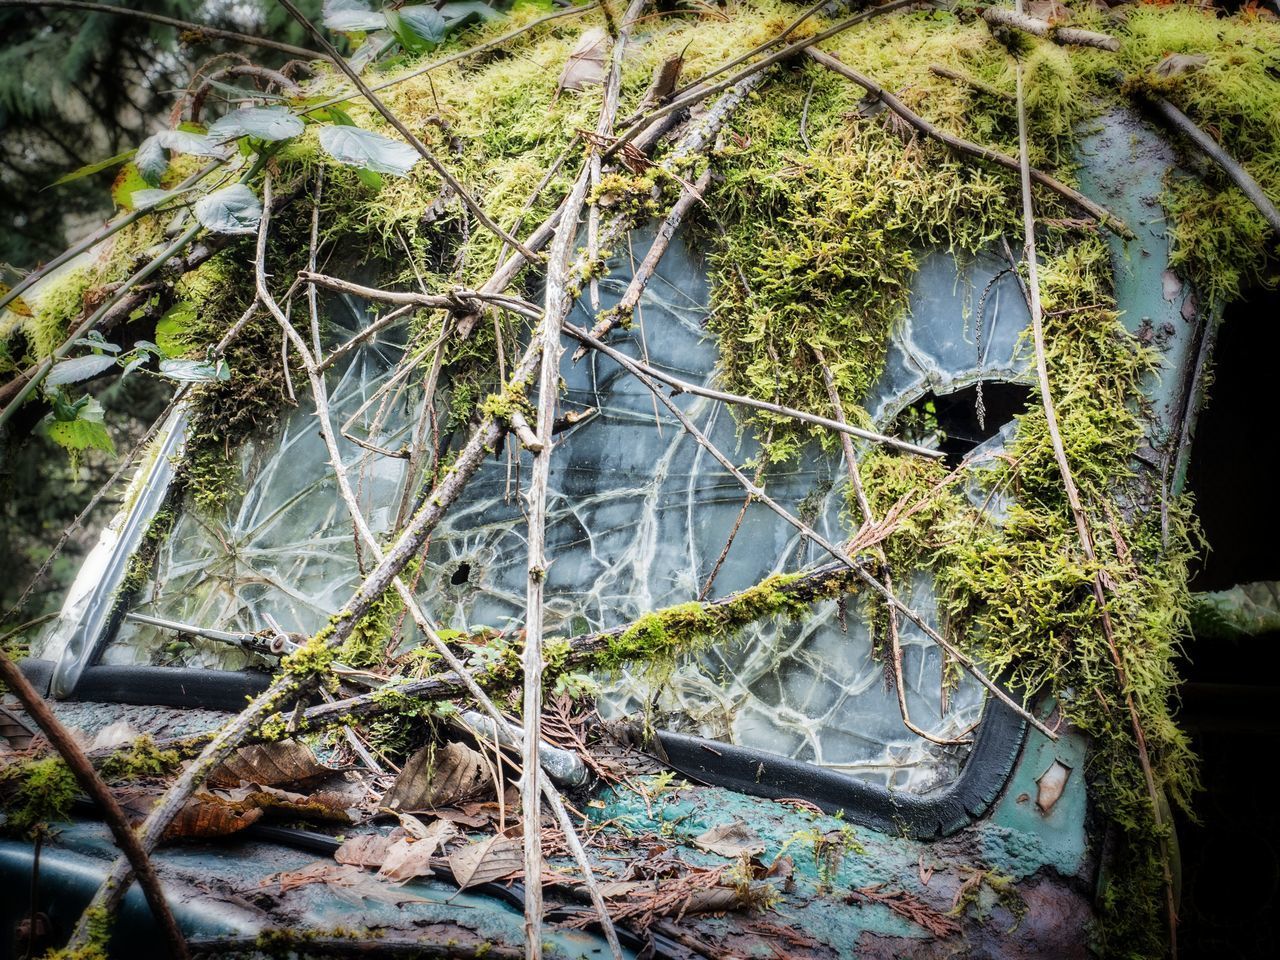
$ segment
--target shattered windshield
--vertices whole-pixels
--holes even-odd
[[[730,596],[775,574],[799,571],[828,560],[823,550],[756,499],[661,407],[646,386],[612,359],[593,352],[577,363],[567,352],[560,368],[565,387],[549,493],[547,608],[549,633],[570,638],[633,623],[655,609]],[[811,762],[897,789],[926,793],[955,779],[983,706],[982,691],[913,623],[901,621],[902,701],[887,670],[866,601],[852,595],[816,604],[806,616],[767,618],[672,664],[629,664],[597,677],[604,717],[644,716],[652,724]],[[184,502],[154,549],[151,572],[101,649],[99,663],[269,669],[270,659],[231,640],[276,630],[297,636],[318,631],[361,580],[363,564],[302,384],[296,406],[271,433],[246,443],[239,456],[237,492],[216,513]],[[959,264],[948,254],[923,257],[909,314],[890,341],[885,372],[865,404],[875,424],[890,424],[922,396],[1018,378],[1026,365],[1018,344],[1027,314],[1012,278],[994,257]],[[512,446],[488,460],[434,534],[415,584],[418,598],[450,636],[463,639],[516,633],[522,617],[527,551],[521,492],[527,484],[529,456]],[[401,453],[422,404],[422,378],[405,374],[429,353],[418,339],[407,345],[418,361],[406,366],[404,329],[392,324],[347,352],[327,373],[332,416],[341,427],[344,463],[374,533],[384,535],[411,504]],[[707,329],[708,279],[702,255],[678,241],[649,285],[628,331],[613,335],[618,349],[684,381],[713,384],[719,352]],[[847,539],[855,525],[840,452],[809,444],[802,457],[759,474],[771,497],[833,543]],[[759,444],[723,403],[684,393],[675,401],[713,444],[746,469],[758,469]],[[374,322],[377,312],[355,297],[330,297],[325,336],[331,350]],[[910,605],[931,622],[939,623],[931,578],[918,572],[910,583]],[[631,264],[618,261],[600,287],[602,307],[614,305],[630,280]],[[421,641],[412,623],[402,618],[394,643],[401,652]],[[935,446],[946,427],[935,423],[920,440]],[[580,302],[571,320],[585,326],[593,314]],[[993,422],[984,450],[1003,442]],[[447,393],[435,413],[447,418]],[[918,732],[903,725],[904,709]]]

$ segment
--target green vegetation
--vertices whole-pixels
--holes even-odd
[[[42,758],[10,763],[0,769],[0,792],[5,798],[4,808],[5,818],[3,829],[7,834],[27,835],[50,824],[67,820],[71,805],[79,792],[74,776],[60,757],[50,756]]]
[[[1196,763],[1173,715],[1180,639],[1187,633],[1187,562],[1194,552],[1195,521],[1187,499],[1158,500],[1132,466],[1144,434],[1142,385],[1155,360],[1119,323],[1110,250],[1102,234],[1055,194],[1035,191],[1048,368],[1066,451],[1096,543],[1097,563],[1085,560],[1039,407],[1024,414],[1009,454],[980,477],[986,488],[1016,495],[999,522],[973,507],[941,466],[877,450],[862,456],[862,479],[878,517],[911,505],[882,548],[895,575],[929,568],[938,582],[950,632],[986,667],[1033,695],[1050,694],[1094,743],[1088,774],[1101,812],[1114,830],[1117,869],[1104,893],[1096,946],[1105,955],[1159,955],[1163,891],[1159,842],[1124,700],[1135,701],[1161,792],[1185,810],[1197,785]],[[907,311],[912,276],[922,252],[944,247],[963,259],[1022,233],[1017,175],[964,157],[914,133],[845,80],[802,57],[779,68],[736,114],[712,156],[713,186],[691,217],[714,267],[710,328],[718,341],[727,389],[823,414],[832,408],[814,346],[827,357],[844,412],[854,423],[868,420],[859,405],[881,373],[889,334]],[[1167,97],[1217,138],[1280,200],[1280,25],[1247,13],[1224,18],[1192,8],[1138,5],[1121,22],[1081,9],[1079,22],[1119,37],[1119,54],[1018,37],[1000,43],[967,3],[953,11],[910,12],[874,19],[823,44],[826,50],[874,78],[943,130],[1015,155],[1014,54],[1024,63],[1032,163],[1071,184],[1076,140],[1099,112],[1149,93]],[[500,51],[452,63],[387,89],[386,102],[451,167],[497,221],[522,237],[549,215],[567,191],[582,150],[578,131],[594,128],[601,92],[558,92],[556,78],[593,14],[548,23]],[[319,234],[342,268],[368,265],[386,284],[435,290],[482,284],[507,253],[493,234],[475,227],[425,163],[403,177],[371,177],[329,160],[314,125],[272,157],[278,198],[268,270],[280,288],[306,261],[314,186],[323,175]],[[1215,170],[1190,159],[1163,196],[1175,242],[1174,263],[1211,310],[1276,275],[1275,242],[1258,213]],[[197,507],[213,511],[236,494],[238,447],[284,408],[278,329],[259,313],[227,354],[233,377],[199,387],[182,481]],[[624,67],[620,117],[637,109],[655,67],[684,50],[686,81],[777,33],[795,16],[780,0],[732,0],[729,15],[684,13],[654,19]],[[466,335],[443,336],[461,319],[420,313],[410,326],[421,344],[442,338],[442,381],[449,391],[446,430],[462,429],[480,414],[506,419],[529,403],[523,391],[502,386],[525,329],[521,320],[480,318]],[[802,615],[810,603],[779,589],[789,578],[774,577],[717,607],[686,604],[650,613],[608,644],[597,660],[607,670],[633,660],[663,666],[766,615]],[[238,238],[180,282],[174,302],[189,304],[166,331],[166,343],[197,358],[215,344],[251,299],[250,238]],[[160,236],[146,217],[118,239],[109,257],[60,280],[29,319],[6,331],[5,363],[47,356],[93,289],[128,272]],[[676,185],[648,171],[605,177],[593,199],[636,221],[663,212]],[[379,663],[403,611],[390,593],[381,598],[337,656],[357,666]],[[764,437],[766,463],[795,460],[813,440],[832,449],[833,434],[764,413],[752,413],[748,425]],[[325,676],[334,657],[320,634],[283,664],[295,676]],[[477,656],[492,676],[516,674],[515,645],[496,639]],[[1114,666],[1091,586],[1101,572],[1125,681]],[[445,42],[442,53],[481,41],[539,14],[519,8],[512,19]],[[334,112],[369,130],[386,129],[372,111],[353,99]],[[389,720],[374,738],[393,751],[403,745],[404,728]],[[1156,70],[1170,52],[1197,59],[1178,73]],[[932,73],[934,62],[973,79],[973,86]],[[538,279],[527,270],[512,291],[531,295]],[[339,79],[324,75],[307,94],[331,93]]]

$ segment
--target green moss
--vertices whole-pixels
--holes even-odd
[[[1280,82],[1274,74],[1280,53],[1280,22],[1249,10],[1233,17],[1219,17],[1217,12],[1180,4],[1161,8],[1138,6],[1126,21],[1119,59],[1129,92],[1148,92],[1167,98],[1218,141],[1255,178],[1273,203],[1280,203]],[[1175,246],[1174,266],[1195,283],[1204,302],[1220,308],[1253,283],[1276,283],[1276,237],[1270,234],[1261,215],[1217,167],[1191,154],[1198,175],[1193,179],[1178,177],[1169,185],[1168,207]],[[1152,71],[1170,54],[1202,58],[1203,65],[1172,77],[1161,77]]]
[[[67,947],[49,951],[44,954],[44,960],[108,960],[108,946],[110,939],[112,923],[112,916],[102,907],[91,907],[86,909],[84,917],[88,933],[85,944],[76,948]]]
[[[38,287],[39,295],[32,307],[32,316],[25,321],[24,326],[34,357],[38,359],[47,357],[66,340],[69,330],[84,311],[86,297],[94,283],[95,272],[90,266],[76,266],[63,271]]]
[[[134,740],[128,747],[111,755],[98,768],[100,776],[108,782],[163,776],[175,770],[183,760],[177,750],[160,750],[149,736],[143,735]]]
[[[827,578],[805,595],[781,589],[799,579],[797,574],[773,576],[719,604],[684,603],[645,614],[619,635],[610,639],[606,648],[594,658],[595,663],[606,669],[615,669],[625,663],[636,661],[652,664],[669,664],[677,654],[687,653],[712,640],[725,640],[738,629],[768,616],[798,616],[807,611],[815,598],[835,595],[849,589],[850,575]]]
[[[26,835],[47,824],[68,820],[71,805],[79,792],[74,776],[61,758],[54,756],[20,762],[12,762],[0,770],[0,792],[5,796],[4,809],[5,814],[4,831],[12,834]]]

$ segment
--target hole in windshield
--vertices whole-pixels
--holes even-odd
[[[452,585],[459,586],[467,583],[471,574],[471,565],[466,561],[459,563],[451,576],[450,581]]]
[[[1003,381],[984,381],[941,395],[930,391],[900,413],[896,422],[896,432],[906,439],[943,451],[945,463],[952,468],[956,468],[967,454],[999,433],[1001,427],[1023,413],[1032,397],[1031,389],[1027,385]]]

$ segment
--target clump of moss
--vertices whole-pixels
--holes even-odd
[[[44,960],[108,960],[108,946],[111,934],[112,918],[103,906],[86,908],[84,919],[88,933],[85,944],[76,948],[66,947],[50,951],[44,954]]]
[[[182,758],[177,750],[160,750],[149,736],[143,735],[134,740],[128,747],[112,754],[98,768],[102,778],[109,782],[163,776],[177,768]]]
[[[684,603],[645,614],[619,635],[610,639],[607,648],[597,655],[595,663],[605,669],[614,669],[630,661],[651,664],[670,663],[676,655],[694,651],[708,640],[728,638],[739,628],[769,616],[797,616],[808,610],[816,598],[841,593],[849,589],[852,574],[831,576],[815,584],[813,589],[804,593],[782,589],[799,578],[794,574],[776,574],[718,604]]]
[[[72,773],[60,757],[52,756],[43,758],[11,763],[0,769],[0,792],[5,795],[5,831],[11,834],[27,835],[43,825],[68,820],[71,806],[78,794],[78,788]]]
[[[1125,74],[1127,91],[1165,96],[1212,136],[1255,178],[1273,203],[1280,203],[1280,96],[1275,71],[1280,58],[1280,22],[1247,10],[1234,17],[1218,17],[1217,11],[1179,4],[1166,7],[1138,6],[1126,21],[1118,61]],[[1189,154],[1198,169],[1195,179],[1175,175],[1166,200],[1174,241],[1174,267],[1194,282],[1204,303],[1218,309],[1254,284],[1272,285],[1277,281],[1276,238],[1268,229],[1261,215],[1216,166]],[[1190,67],[1163,77],[1156,69],[1171,54],[1192,59]]]

